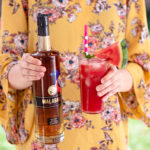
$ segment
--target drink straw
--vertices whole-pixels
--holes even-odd
[[[84,27],[84,50],[87,55],[88,53],[88,26],[86,24]]]

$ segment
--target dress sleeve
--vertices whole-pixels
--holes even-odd
[[[26,89],[21,91],[15,90],[9,87],[8,78],[7,78],[9,70],[10,70],[12,66],[16,64],[19,59],[20,59],[22,54],[27,51],[27,32],[28,34],[27,25],[27,20],[26,13],[24,10],[22,1],[18,0],[13,1],[7,0],[1,0],[2,4],[1,5],[1,19],[0,40],[1,44],[0,45],[0,77],[1,81],[0,90],[0,122],[4,128],[6,133],[7,140],[11,143],[16,144],[25,142],[28,136],[28,131],[25,126],[25,111],[31,97],[32,93],[30,89]]]
[[[150,125],[150,41],[148,31],[146,15],[145,2],[144,0],[133,1],[129,0],[128,3],[128,12],[127,16],[126,33],[126,39],[128,47],[129,58],[129,62],[127,68],[127,69],[130,73],[133,79],[134,84],[133,88],[130,92],[124,93],[120,93],[121,101],[121,106],[124,113],[133,118],[139,119],[143,121],[148,125]]]

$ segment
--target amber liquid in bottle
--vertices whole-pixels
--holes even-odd
[[[33,88],[34,92],[35,112],[35,126],[36,138],[39,142],[43,143],[54,144],[61,142],[64,138],[63,125],[63,112],[62,114],[63,108],[61,91],[60,82],[60,69],[59,56],[59,52],[51,50],[50,45],[49,28],[48,17],[47,15],[39,14],[38,17],[38,34],[39,38],[38,43],[38,51],[31,55],[34,57],[41,60],[42,62],[42,66],[46,66],[46,71],[44,76],[41,80],[37,81],[34,81]]]

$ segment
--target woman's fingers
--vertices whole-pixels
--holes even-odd
[[[33,81],[40,80],[42,78],[39,76],[26,76],[25,74],[24,79],[25,77],[27,81]]]
[[[29,63],[26,61],[21,60],[19,63],[20,63],[21,67],[26,69],[33,70],[39,72],[45,72],[46,70],[46,68],[42,66],[36,65],[32,65],[34,64]]]
[[[103,90],[109,86],[113,83],[112,79],[111,79],[106,82],[106,83],[98,85],[96,88],[96,91],[99,92]]]
[[[22,69],[22,74],[25,76],[38,76],[43,77],[44,76],[44,72],[39,72],[27,69]]]
[[[119,87],[119,83],[116,81],[114,82],[110,85],[96,94],[100,97],[101,97],[108,94],[109,93],[115,89]]]
[[[112,67],[108,74],[104,77],[103,76],[102,83],[96,87],[97,92],[99,92],[103,90],[109,86],[114,82],[117,80],[116,77],[116,69],[117,71],[116,67]]]
[[[32,81],[39,80],[43,77],[46,70],[47,69],[43,66],[41,66],[42,62],[39,60],[31,56],[29,55],[31,54],[24,54],[22,58],[19,62],[20,69],[23,77],[28,81]]]
[[[108,98],[112,96],[118,92],[119,86],[116,87],[103,97],[102,99],[105,103],[108,99]]]
[[[24,54],[21,61],[20,62],[21,67],[24,68],[32,70],[39,72],[45,72],[46,70],[46,68],[40,65],[43,63],[38,59],[37,59],[33,57],[29,55],[31,54],[26,53],[28,54]]]
[[[102,84],[108,82],[110,79],[111,81],[111,79],[114,75],[116,73],[117,69],[115,66],[112,66],[111,69],[107,74],[107,75],[102,78],[101,81]]]
[[[28,63],[40,66],[42,63],[39,59],[33,58],[35,57],[30,56],[30,54],[26,53],[28,54],[24,54],[22,58],[22,59]]]

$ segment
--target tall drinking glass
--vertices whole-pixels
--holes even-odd
[[[81,101],[81,105],[83,112],[88,113],[100,113],[102,109],[103,104],[102,99],[102,97],[98,97],[97,95],[96,86],[98,86],[101,82],[102,77],[107,74],[108,71],[110,67],[109,63],[105,60],[104,60],[97,58],[93,58],[89,59],[85,58],[80,58],[79,68],[80,74],[80,87]]]

